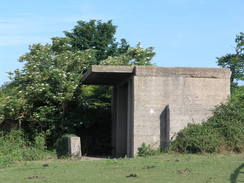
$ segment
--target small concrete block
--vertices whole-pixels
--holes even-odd
[[[81,146],[80,137],[69,137],[68,140],[68,152],[70,156],[77,157],[81,157]]]

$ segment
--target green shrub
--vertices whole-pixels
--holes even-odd
[[[146,145],[144,142],[141,146],[141,147],[138,148],[138,156],[144,157],[149,156],[155,155],[160,153],[160,151],[161,150],[152,148],[152,146],[150,145]]]
[[[46,159],[54,156],[53,155],[52,153],[47,151],[45,147],[45,141],[44,137],[38,136],[37,137],[35,142],[34,143],[29,140],[25,137],[24,132],[20,130],[13,130],[10,132],[0,132],[0,164],[5,166],[6,165],[12,162],[17,161],[24,161],[35,160]]]
[[[56,151],[58,158],[67,157],[68,155],[68,138],[70,137],[74,137],[77,135],[71,134],[64,134],[64,135],[60,137],[57,141],[55,145],[56,149]]]
[[[47,148],[46,145],[45,135],[42,133],[38,134],[37,134],[34,139],[35,140],[34,144],[37,149],[44,150]]]
[[[202,125],[190,125],[189,127],[184,129],[180,131],[178,135],[171,145],[171,149],[178,152],[189,152],[193,153],[206,152],[210,153],[214,152],[218,152],[220,150],[220,146],[222,142],[221,136],[219,135],[218,131],[212,128],[205,127]]]
[[[235,90],[230,102],[225,105],[223,104],[217,107],[214,112],[212,117],[209,118],[208,121],[202,124],[189,125],[188,127],[179,132],[177,137],[171,144],[170,149],[174,151],[181,152],[188,152],[192,153],[201,152],[210,152],[208,153],[224,151],[239,152],[244,152],[244,88],[240,86],[236,91]]]

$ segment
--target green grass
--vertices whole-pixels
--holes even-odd
[[[161,155],[143,158],[125,159],[90,160],[69,160],[38,161],[30,162],[20,162],[0,169],[0,182],[7,183],[26,183],[30,182],[57,183],[137,183],[158,183],[156,182],[174,183],[235,183],[244,181],[244,154],[234,155],[191,155],[163,154]]]

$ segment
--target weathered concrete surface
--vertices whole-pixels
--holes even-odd
[[[77,157],[81,157],[81,146],[80,137],[68,137],[68,153],[70,156]]]
[[[132,156],[137,153],[137,149],[143,143],[150,144],[155,147],[161,146],[165,147],[174,136],[189,123],[200,123],[208,118],[215,106],[226,101],[230,93],[230,72],[228,69],[208,68],[167,68],[152,66],[93,66],[91,70],[86,74],[83,80],[84,84],[108,84],[114,86],[113,99],[113,126],[112,141],[115,149],[114,153],[118,156]]]
[[[160,124],[166,123],[166,121],[162,121],[161,116],[166,106],[169,105],[170,121],[169,137],[170,139],[175,136],[177,132],[187,126],[188,123],[199,123],[207,119],[211,114],[211,110],[213,110],[216,105],[225,102],[230,92],[229,89],[230,87],[228,78],[216,78],[214,77],[210,78],[190,77],[183,75],[176,75],[171,77],[143,76],[135,76],[134,79],[134,152],[136,152],[138,147],[144,142],[145,143],[154,145],[158,147],[162,141],[168,140],[166,139],[160,139],[161,136],[166,136],[168,135],[160,134],[167,130],[161,128]]]
[[[163,77],[180,76],[198,78],[229,78],[230,74],[229,69],[217,68],[203,68],[183,67],[173,67],[169,68],[165,67],[149,66],[135,66],[134,70],[135,75],[140,76],[156,76]]]

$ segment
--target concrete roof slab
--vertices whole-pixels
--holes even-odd
[[[132,75],[133,75],[134,70],[134,66],[109,66],[97,65],[93,65],[84,75],[82,82],[84,84],[105,85],[114,85],[118,84],[127,78],[128,78]]]
[[[94,65],[86,72],[82,80],[83,84],[106,85],[116,85],[120,83],[133,75],[147,77],[147,76],[164,77],[180,77],[203,78],[210,78],[215,79],[226,78],[230,78],[230,70],[225,68],[205,68],[183,67],[174,67],[170,68],[166,67],[150,66],[119,66],[99,65]]]

